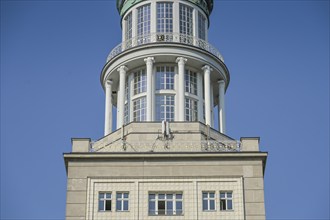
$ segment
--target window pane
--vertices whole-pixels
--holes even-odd
[[[227,200],[227,207],[228,205],[227,209],[229,210],[232,210],[233,209],[232,206],[232,200]]]
[[[173,202],[171,201],[167,201],[167,205],[166,203],[167,207],[167,214],[169,215],[173,215]]]
[[[123,210],[127,211],[128,209],[128,201],[126,201],[128,200],[124,201],[124,205]]]
[[[165,201],[158,201],[158,214],[161,215],[165,215]]]
[[[182,199],[182,194],[176,194],[176,199]]]
[[[165,199],[165,194],[159,194],[158,198],[161,199]]]
[[[166,197],[168,199],[173,199],[173,194],[167,194]]]
[[[209,193],[209,197],[212,198],[216,197],[215,196],[215,193]]]
[[[182,202],[181,201],[177,201],[176,204],[176,214],[182,214]]]
[[[149,194],[149,199],[155,199],[155,194]]]
[[[117,200],[116,203],[116,210],[122,210],[122,208],[121,201]]]
[[[104,200],[99,200],[99,211],[104,211]]]
[[[220,200],[220,210],[226,210],[226,205],[225,200]]]
[[[203,210],[208,210],[208,200],[203,200]]]
[[[128,198],[128,193],[124,193],[124,198]]]
[[[155,214],[155,202],[153,201],[149,201],[149,213],[151,214]]]
[[[220,193],[220,198],[225,198],[225,193]]]
[[[104,193],[99,193],[99,199],[104,198]]]
[[[232,193],[230,192],[228,193],[227,194],[227,198],[232,198]]]
[[[111,199],[111,193],[106,193],[106,197],[107,199]]]
[[[214,200],[210,200],[210,210],[215,210],[215,201]]]
[[[203,193],[203,199],[206,198],[207,198],[208,193]]]
[[[106,203],[106,205],[105,210],[110,211],[111,211],[111,200],[107,200]]]

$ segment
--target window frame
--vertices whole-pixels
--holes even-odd
[[[101,212],[111,212],[112,210],[112,192],[99,192],[98,195],[98,211]],[[110,209],[107,209],[107,202],[110,202]],[[101,210],[100,203],[103,202],[103,206]],[[100,196],[102,193],[103,195],[103,196],[101,199]],[[107,195],[110,195],[110,198],[107,198]]]
[[[133,100],[133,121],[136,122],[142,121],[146,121],[146,110],[147,110],[146,96],[143,96]],[[139,106],[139,108],[136,107]]]
[[[185,99],[185,121],[198,121],[198,100],[191,98],[186,96]]]
[[[234,211],[233,200],[233,191],[220,191],[219,195],[220,203],[220,211]],[[231,208],[229,210],[228,206],[228,202],[232,203],[231,204]],[[231,194],[231,197],[228,197],[228,194]],[[223,198],[221,194],[224,194],[225,195]],[[224,207],[223,205],[224,203]]]
[[[193,7],[189,6],[185,4],[180,3],[179,8],[179,28],[180,34],[188,35],[189,36],[193,36],[194,27],[193,14]]]
[[[149,192],[148,195],[148,215],[151,216],[182,216],[184,215],[183,208],[184,197],[183,196],[183,192]],[[159,208],[159,202],[164,202],[164,208],[163,213],[160,213]],[[155,204],[154,205],[155,210],[150,211],[150,206],[151,202]],[[168,206],[169,202],[172,202],[172,209],[168,209]],[[178,204],[181,204],[181,209],[179,212],[177,208]],[[159,195],[164,195],[164,198],[159,198]],[[153,199],[150,198],[150,195],[154,195]],[[172,194],[172,198],[168,198],[170,194],[171,196]],[[167,211],[169,210],[173,211],[170,213]],[[180,196],[181,194],[181,198],[177,198]]]
[[[175,95],[169,94],[158,94],[160,95],[156,95],[156,114],[155,121],[164,121],[162,120],[169,121],[174,121],[175,119]],[[169,116],[169,117],[166,116],[170,115]]]
[[[137,8],[137,29],[138,45],[150,42],[151,21],[151,4],[149,3],[150,4],[145,4]]]
[[[146,71],[143,67],[142,69],[138,70],[133,73],[133,95],[138,95],[138,94],[146,92],[147,88],[147,78]]]
[[[175,88],[175,70],[174,66],[168,66],[164,65],[166,66],[157,66],[156,69],[156,91],[163,90],[174,90]]]
[[[157,2],[156,9],[156,27],[157,33],[169,33],[173,32],[173,2]]]
[[[197,72],[193,71],[189,69],[185,69],[185,92],[189,93],[193,95],[197,96],[198,93]]]
[[[206,18],[203,13],[202,14],[199,10],[198,12],[198,38],[202,40],[206,41]]]
[[[116,211],[119,212],[125,212],[129,211],[129,192],[116,192]],[[119,209],[118,205],[118,201],[120,203],[121,207],[121,209]],[[127,209],[125,209],[125,202],[127,202]],[[127,194],[127,198],[125,198],[125,194]],[[121,197],[118,197],[118,195],[121,195]]]
[[[216,192],[214,191],[203,191],[202,194],[202,210],[206,212],[209,212],[216,211]],[[204,201],[207,201],[207,207],[204,207]],[[211,209],[211,202],[213,202],[213,205],[214,209]],[[213,198],[209,196],[211,195],[209,194],[213,194],[214,196]],[[207,194],[207,196],[205,199],[204,194]]]
[[[126,40],[131,39],[132,37],[133,29],[132,31],[133,27],[132,29],[133,25],[132,20],[132,12],[131,12],[125,17],[126,27],[126,33],[125,31]]]

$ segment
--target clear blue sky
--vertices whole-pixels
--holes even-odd
[[[120,42],[120,18],[115,8],[115,1],[1,1],[1,219],[63,219],[65,215],[66,177],[62,153],[71,151],[70,137],[89,137],[97,139],[103,136],[104,112],[104,95],[99,82],[100,73],[109,51]],[[329,219],[329,1],[314,0],[254,1],[221,0],[214,3],[208,40],[220,50],[231,73],[231,81],[226,97],[228,135],[238,139],[243,136],[261,136],[261,150],[269,152],[265,177],[266,214],[268,219]]]

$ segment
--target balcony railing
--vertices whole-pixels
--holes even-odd
[[[201,39],[188,35],[177,33],[152,33],[148,35],[138,36],[125,41],[115,47],[110,53],[107,58],[107,62],[108,61],[115,57],[126,50],[135,47],[152,43],[178,43],[197,47],[206,51],[209,52],[214,55],[223,62],[224,62],[224,60],[222,56],[218,50],[213,46],[207,42]]]

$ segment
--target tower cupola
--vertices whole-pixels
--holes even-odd
[[[130,122],[149,121],[179,121],[183,122],[198,121],[215,128],[214,115],[219,113],[219,131],[225,134],[225,91],[228,86],[230,78],[229,72],[219,51],[208,42],[209,17],[213,7],[213,0],[125,0],[117,0],[117,8],[121,16],[122,42],[111,51],[101,74],[101,83],[106,93],[106,104],[105,135],[112,133],[112,105],[116,107],[117,129]],[[216,114],[213,110],[219,110]]]

